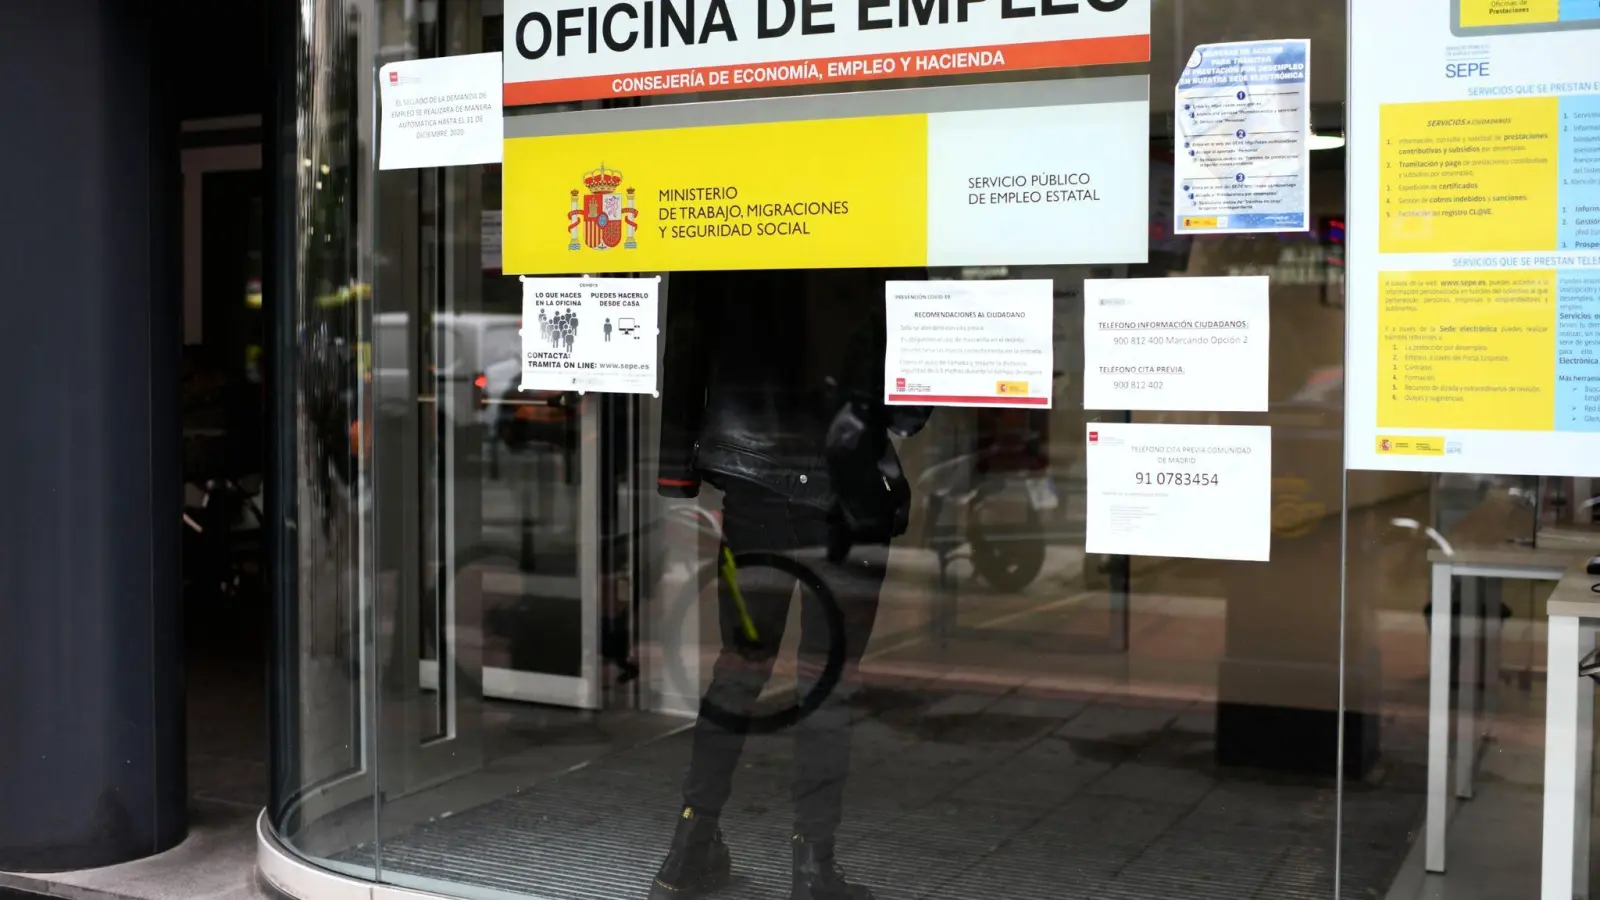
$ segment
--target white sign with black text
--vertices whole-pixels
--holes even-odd
[[[1084,324],[1084,408],[1098,410],[1235,411],[1268,411],[1269,279],[1265,276],[1235,277],[1090,280],[1085,283]]]
[[[915,405],[1049,409],[1053,400],[1053,281],[1029,280],[888,282],[886,301],[885,402],[891,405]]]
[[[1271,428],[1266,426],[1205,425],[1089,422],[1086,427],[1086,553],[1255,561],[1269,561],[1271,530]]]
[[[660,278],[522,278],[523,310],[521,329],[523,354],[522,389],[657,394],[657,324]]]
[[[485,53],[392,62],[379,69],[381,112],[379,169],[390,170],[499,163],[503,157],[501,53]]]

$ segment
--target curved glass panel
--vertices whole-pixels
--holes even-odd
[[[382,882],[458,897],[615,898],[722,879],[722,845],[732,856],[727,898],[770,896],[843,870],[884,898],[993,896],[1420,897],[1427,808],[1440,800],[1428,729],[1477,695],[1439,694],[1424,615],[1438,542],[1466,527],[1521,531],[1532,484],[1344,472],[1345,27],[1344,5],[1231,0],[1155,0],[1149,64],[596,101],[509,109],[506,134],[531,133],[580,108],[600,130],[643,112],[685,125],[736,102],[748,116],[774,98],[975,84],[1047,87],[1117,76],[1148,77],[1148,262],[1108,265],[784,271],[660,272],[660,307],[662,397],[521,390],[522,285],[500,270],[504,176],[499,165],[379,172],[373,162],[375,76],[384,63],[500,50],[506,21],[498,0],[306,0],[283,30],[293,55],[276,223],[288,303],[274,312],[281,502],[279,625],[273,823],[290,846],[319,864]],[[773,464],[784,479],[812,472],[845,387],[861,387],[880,416],[887,280],[1048,280],[1053,300],[1054,404],[1043,410],[941,408],[890,435],[909,490],[903,527],[839,539],[843,507],[815,508],[712,448],[753,434],[790,454]],[[1311,228],[1307,232],[1187,238],[1173,235],[1175,81],[1198,44],[1307,37],[1311,41]],[[1271,321],[1266,413],[1189,413],[1084,409],[1086,281],[1267,275]],[[1271,426],[1269,562],[1088,554],[1089,430],[1139,424]],[[1540,819],[1525,807],[1541,756],[1543,589],[1505,587],[1501,663],[1476,662],[1514,687],[1495,694],[1510,756],[1489,766],[1518,788],[1495,796],[1518,853],[1534,855]],[[1470,857],[1450,891],[1491,883]],[[1484,896],[1524,895],[1537,870],[1514,864],[1516,890]],[[1491,609],[1478,586],[1451,605]]]
[[[272,240],[278,266],[269,276],[272,402],[272,505],[275,626],[271,822],[285,844],[321,864],[361,878],[374,877],[376,737],[372,724],[373,646],[371,613],[370,394],[371,322],[365,197],[372,167],[370,132],[371,47],[365,36],[366,7],[341,0],[311,0],[278,7],[273,33],[279,88],[267,159],[275,190]]]

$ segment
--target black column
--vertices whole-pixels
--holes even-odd
[[[186,831],[179,597],[180,441],[177,399],[180,307],[176,260],[174,124],[161,107],[158,38],[173,31],[153,19],[164,0],[6,0],[0,7],[0,313],[0,369],[5,387],[0,424],[0,869],[42,871],[100,866],[161,852],[181,840]]]

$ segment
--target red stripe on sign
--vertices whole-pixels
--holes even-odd
[[[700,484],[698,480],[658,478],[658,486],[677,487],[691,487]]]
[[[901,402],[919,404],[976,404],[1018,406],[1049,406],[1049,398],[1039,397],[987,396],[928,395],[918,394],[889,394],[890,402]]]
[[[689,93],[918,77],[1148,62],[1151,58],[1149,34],[1007,44],[810,59],[766,60],[760,62],[505,83],[502,102],[505,107],[608,98]],[[744,72],[786,66],[798,63],[816,64],[820,77],[782,82],[741,80]],[[900,70],[898,62],[902,57],[936,58],[937,66]],[[893,69],[883,64],[895,59]]]

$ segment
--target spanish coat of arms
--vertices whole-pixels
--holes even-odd
[[[635,189],[630,187],[625,190],[626,200],[617,193],[623,182],[623,173],[602,166],[583,175],[583,183],[587,194],[575,189],[571,193],[571,208],[569,212],[569,250],[577,251],[585,247],[596,250],[625,249],[636,249],[638,211],[634,205]]]

